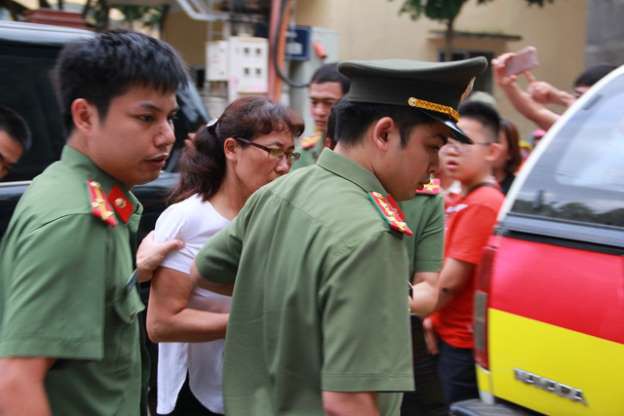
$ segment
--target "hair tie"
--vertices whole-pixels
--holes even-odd
[[[219,118],[214,118],[206,124],[206,128],[209,133],[215,137],[218,138],[217,131],[217,125],[219,121]]]

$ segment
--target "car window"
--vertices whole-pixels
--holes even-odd
[[[556,219],[569,222],[624,228],[624,76],[620,76],[602,88],[602,91],[571,117],[549,144],[529,174],[512,207],[511,212],[515,213]]]
[[[8,42],[3,42],[0,47],[0,105],[11,108],[22,116],[30,127],[33,139],[33,144],[30,150],[26,152],[9,174],[3,181],[28,180],[37,175],[48,165],[58,159],[64,143],[63,129],[58,102],[53,88],[51,75],[55,60],[59,51],[59,47],[33,45]]]

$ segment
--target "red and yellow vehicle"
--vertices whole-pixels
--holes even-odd
[[[498,415],[539,414],[569,416],[580,415],[624,415],[624,208],[624,66],[602,80],[580,99],[546,135],[517,178],[501,211],[497,228],[484,252],[475,299],[475,355],[481,400],[461,402],[452,406],[453,415]]]

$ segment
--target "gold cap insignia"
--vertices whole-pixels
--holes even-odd
[[[459,113],[453,108],[449,106],[420,99],[411,96],[408,100],[408,104],[409,106],[431,111],[442,113],[447,115],[457,121],[459,120]]]

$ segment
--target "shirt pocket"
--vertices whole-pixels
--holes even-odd
[[[116,367],[125,367],[140,359],[140,343],[138,319],[137,315],[145,308],[134,286],[127,286],[119,290],[112,303],[111,308],[111,318],[109,321],[109,334],[105,340],[105,344],[109,343],[110,351],[109,357]]]

